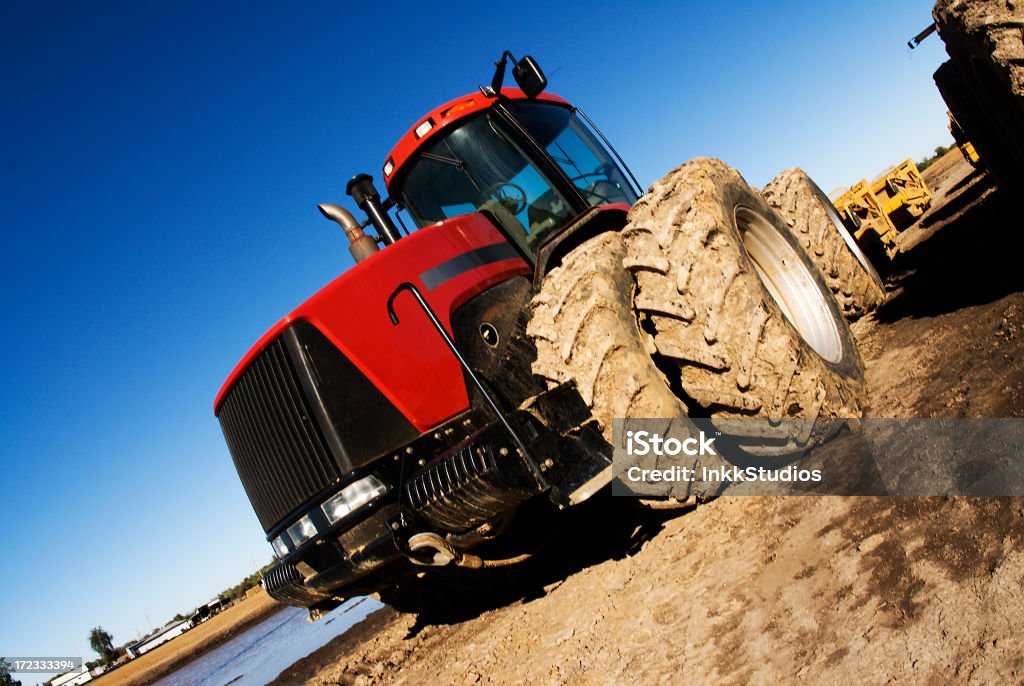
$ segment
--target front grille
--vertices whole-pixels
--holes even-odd
[[[267,571],[261,583],[265,590],[272,598],[296,607],[311,607],[330,597],[305,586],[302,578],[298,571],[290,564],[284,563],[279,563]]]
[[[292,511],[339,480],[341,475],[309,410],[281,338],[277,338],[263,351],[236,382],[222,404],[218,417],[240,479],[263,528],[268,532]]]

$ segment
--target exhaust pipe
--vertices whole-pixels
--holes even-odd
[[[381,203],[379,194],[373,184],[371,176],[365,173],[357,175],[350,179],[346,187],[346,193],[352,197],[359,208],[363,210],[374,225],[378,233],[387,245],[395,243],[402,236]]]
[[[409,558],[414,563],[423,566],[430,566],[443,567],[456,562],[463,556],[437,534],[430,532],[422,532],[415,534],[408,539]]]
[[[407,540],[408,550],[407,557],[415,564],[422,566],[432,566],[441,567],[453,564],[459,567],[470,569],[495,568],[511,566],[526,561],[532,557],[534,553],[526,553],[509,558],[494,560],[486,560],[474,555],[457,551],[441,536],[432,532],[421,532],[413,535]]]
[[[336,204],[318,204],[317,207],[324,217],[337,223],[342,227],[350,241],[349,250],[357,264],[379,250],[377,243],[372,237],[365,234],[358,222],[348,210]]]

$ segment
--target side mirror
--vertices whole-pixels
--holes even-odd
[[[513,76],[517,84],[527,97],[532,99],[544,91],[547,85],[547,79],[535,59],[530,56],[524,56],[522,60],[517,60],[507,49],[495,63],[495,72],[489,87],[480,87],[483,94],[488,97],[498,97],[503,83],[507,61],[511,58],[513,65]]]
[[[512,71],[513,76],[520,89],[526,94],[528,98],[534,98],[546,89],[547,84],[547,80],[543,72],[535,59],[528,55],[517,62]]]

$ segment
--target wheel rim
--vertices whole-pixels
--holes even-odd
[[[884,288],[884,282],[843,222],[829,199],[815,184],[811,182],[813,188],[829,220],[859,264],[880,289]]]
[[[843,346],[835,316],[818,282],[798,253],[780,232],[764,217],[748,207],[738,206],[734,215],[744,247],[765,287],[784,315],[810,347],[829,363],[838,363],[843,357]]]

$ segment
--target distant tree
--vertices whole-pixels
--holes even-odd
[[[22,686],[22,682],[13,678],[10,672],[10,666],[4,658],[0,658],[0,686]]]
[[[939,145],[934,150],[934,155],[923,159],[917,163],[919,171],[923,171],[930,166],[950,150],[950,147]]]
[[[101,627],[95,627],[90,631],[89,638],[89,642],[91,647],[101,658],[104,664],[109,664],[115,659],[115,653],[112,635],[106,631]]]
[[[276,563],[276,560],[272,560],[267,564],[248,576],[236,585],[218,594],[219,598],[227,603],[233,602],[245,596],[248,590],[258,585],[266,572]]]

